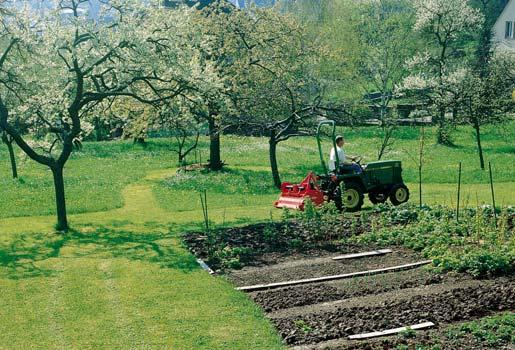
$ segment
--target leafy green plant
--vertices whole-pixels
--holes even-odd
[[[301,249],[304,245],[304,243],[299,239],[291,239],[288,243],[289,248],[296,250],[297,250]]]
[[[280,236],[281,232],[278,230],[272,225],[267,225],[263,231],[263,237],[265,241],[266,242],[273,246],[277,244],[279,241]]]
[[[400,335],[401,337],[406,338],[414,338],[416,335],[416,331],[413,329],[409,327],[407,327],[407,329],[401,332]]]
[[[515,345],[515,313],[503,313],[505,314],[486,318],[476,321],[463,324],[459,326],[452,327],[447,331],[446,336],[449,339],[457,339],[472,335],[477,341],[484,342],[492,347],[510,343]]]
[[[314,330],[303,320],[295,320],[294,323],[297,328],[306,334],[308,334],[312,332]]]
[[[225,268],[238,269],[242,267],[242,263],[247,260],[251,257],[253,252],[252,249],[245,247],[229,247],[227,246],[219,250],[214,253],[215,258],[219,260],[221,266]]]

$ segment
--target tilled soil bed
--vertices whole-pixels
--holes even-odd
[[[258,266],[248,266],[238,270],[232,270],[226,271],[226,275],[237,285],[262,284],[291,280],[341,274],[374,269],[390,266],[394,266],[423,260],[419,255],[405,249],[398,248],[395,252],[381,256],[377,256],[372,259],[356,259],[348,260],[344,262],[334,261],[330,258],[338,254],[332,253],[320,252],[314,257],[302,257],[296,254],[292,255],[287,258],[282,257],[278,262],[274,254],[265,254],[261,256],[261,261],[273,261],[276,263],[270,264],[262,264]],[[372,249],[368,247],[365,249]]]
[[[253,292],[249,294],[254,301],[262,306],[265,311],[270,312],[300,306],[340,300],[369,295],[393,291],[398,291],[411,288],[448,282],[458,282],[467,278],[455,276],[436,275],[424,269],[417,269],[415,270],[403,271],[386,275],[357,278],[321,283],[316,283],[308,285],[301,285],[270,290]]]
[[[413,350],[416,343],[428,344],[441,337],[446,328],[452,325],[507,311],[515,311],[515,276],[484,280],[477,280],[462,274],[436,274],[431,268],[419,267],[412,269],[360,277],[250,291],[247,295],[263,308],[269,318],[276,326],[286,344],[299,349],[393,349],[400,343]],[[405,248],[391,247],[393,253],[360,258],[334,261],[332,257],[342,254],[369,251],[376,247],[343,244],[333,245],[328,249],[319,246],[312,249],[299,251],[288,249],[278,251],[264,246],[264,242],[256,238],[255,247],[264,249],[256,249],[252,257],[256,259],[247,263],[240,269],[226,268],[220,271],[237,287],[248,286],[359,272],[419,262],[426,258]],[[436,326],[426,331],[419,331],[410,339],[400,336],[353,341],[347,339],[351,335],[413,325],[427,321],[433,322]],[[492,348],[472,337],[457,340],[442,340],[445,349],[485,349]],[[187,243],[194,243],[190,247],[199,257],[204,258],[208,255],[204,248],[204,243],[201,237],[192,237]],[[252,230],[245,227],[241,233],[231,233],[232,240],[240,240],[240,244],[252,244]]]
[[[472,320],[498,311],[515,310],[515,282],[507,280],[501,280],[493,282],[472,284],[466,287],[455,287],[448,290],[432,291],[429,295],[423,290],[419,293],[405,297],[401,294],[397,296],[379,297],[376,303],[370,299],[360,305],[354,303],[327,306],[282,315],[274,315],[272,319],[288,344],[298,344],[315,343],[345,337],[350,335],[411,325],[427,321],[433,321],[436,325],[445,324],[465,320]]]

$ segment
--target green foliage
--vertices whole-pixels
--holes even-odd
[[[314,330],[303,320],[295,320],[294,323],[297,328],[303,332],[307,334],[311,333]]]
[[[408,327],[406,330],[401,332],[400,335],[401,337],[408,338],[414,338],[416,336],[416,332],[415,330]]]
[[[252,255],[252,249],[245,247],[225,247],[222,249],[216,250],[214,253],[214,257],[215,261],[217,260],[222,268],[238,269],[242,267],[242,263],[248,261]]]
[[[404,205],[388,210],[380,206],[376,212],[380,215],[371,217],[371,232],[352,238],[359,242],[374,243],[386,246],[391,245],[401,245],[421,252],[427,257],[433,259],[434,265],[442,271],[452,271],[465,272],[477,277],[496,275],[506,275],[515,271],[515,239],[513,235],[513,222],[514,212],[512,207],[505,208],[496,228],[492,212],[481,208],[474,211],[470,210],[462,216],[459,222],[456,221],[455,212],[441,206],[432,208],[427,206],[420,210],[414,205]]]
[[[486,344],[491,347],[495,347],[507,344],[515,344],[515,313],[503,313],[505,314],[484,318],[480,320],[463,324],[458,326],[454,326],[448,330],[446,335],[448,339],[459,339],[471,335],[478,341]]]
[[[172,187],[176,190],[192,191],[191,192],[206,190],[215,193],[236,194],[243,194],[252,195],[277,193],[277,189],[271,185],[268,171],[255,171],[235,169],[229,167],[219,171],[213,172],[209,170],[189,171],[179,173],[166,181],[164,185]]]
[[[303,226],[309,229],[306,237],[304,238],[311,242],[315,243],[324,242],[331,242],[338,234],[335,228],[342,222],[342,216],[338,211],[334,203],[328,203],[321,206],[317,207],[308,199],[306,202],[304,211],[299,211],[295,212],[294,218]]]

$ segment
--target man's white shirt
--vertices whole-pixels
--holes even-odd
[[[336,154],[334,148],[332,148],[330,152],[329,162],[328,167],[330,171],[334,171],[336,168],[335,163],[336,165]],[[336,148],[338,156],[338,160],[340,164],[341,164],[345,163],[346,159],[346,157],[343,149],[337,146],[336,147]]]

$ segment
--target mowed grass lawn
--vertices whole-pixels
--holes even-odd
[[[198,192],[207,189],[211,220],[218,224],[248,223],[281,216],[271,205],[278,193],[270,184],[266,139],[224,136],[222,157],[229,165],[221,174],[175,174],[176,156],[169,148],[169,139],[151,139],[146,148],[126,142],[85,143],[83,151],[74,153],[65,170],[68,205],[73,231],[66,235],[56,235],[52,230],[54,206],[51,173],[29,160],[19,159],[21,181],[12,181],[5,146],[0,146],[0,349],[282,349],[281,340],[262,313],[244,294],[237,292],[223,278],[211,276],[199,269],[194,258],[185,250],[180,239],[181,232],[200,228],[202,217]],[[426,159],[424,170],[423,200],[428,203],[455,205],[458,161],[463,163],[463,206],[490,202],[488,173],[479,169],[472,128],[461,127],[455,133],[456,147],[450,148],[434,145],[432,128],[427,130]],[[502,126],[484,129],[485,158],[493,164],[497,204],[502,205],[515,204],[515,123]],[[282,143],[279,149],[279,161],[284,181],[299,181],[309,169],[320,170],[314,138],[301,138]],[[387,158],[403,160],[404,177],[412,192],[413,201],[418,200],[416,163],[419,129],[406,127],[399,130],[396,143]],[[366,160],[373,160],[379,137],[376,128],[342,129],[347,138],[348,153],[364,155]],[[207,139],[201,142],[202,159],[207,159]]]

